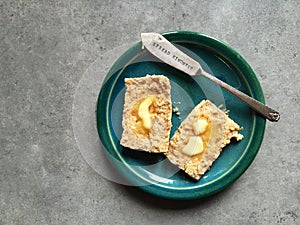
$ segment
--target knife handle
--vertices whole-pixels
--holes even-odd
[[[219,85],[225,89],[233,94],[241,100],[247,104],[254,110],[260,114],[264,117],[273,122],[277,122],[280,118],[280,113],[272,109],[260,102],[235,88],[220,80],[214,76],[208,73],[203,70],[199,70],[200,74],[206,77]]]

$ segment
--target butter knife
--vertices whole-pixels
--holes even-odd
[[[200,64],[189,56],[177,48],[159,33],[141,33],[142,47],[145,48],[152,54],[164,62],[177,69],[182,71],[191,76],[202,75],[216,83],[225,89],[230,92],[241,100],[262,116],[267,119],[273,122],[277,122],[280,118],[280,114],[276,111],[244,93],[224,82],[214,76],[203,70]]]

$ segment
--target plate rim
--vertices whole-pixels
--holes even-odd
[[[234,170],[239,162],[245,160],[244,155],[249,152],[244,150],[238,161],[231,167],[229,171],[222,175],[223,182],[219,183],[214,187],[207,191],[188,193],[185,191],[196,190],[202,187],[179,188],[179,189],[169,187],[152,182],[144,186],[136,186],[149,193],[160,197],[172,199],[193,199],[205,197],[213,194],[222,190],[239,178],[247,169],[255,158],[260,148],[264,136],[266,121],[264,118],[255,115],[251,135],[251,139],[247,146],[252,147],[253,151],[250,152],[250,158],[246,160],[246,164],[240,170]],[[265,101],[262,89],[258,79],[254,72],[246,60],[234,49],[228,44],[213,37],[198,32],[177,30],[177,31],[164,32],[161,34],[172,42],[176,43],[176,40],[189,37],[194,39],[194,42],[198,42],[203,39],[214,44],[215,45],[222,48],[226,51],[221,53],[223,56],[227,56],[229,61],[232,62],[231,57],[236,57],[237,62],[233,63],[243,66],[238,70],[246,70],[251,76],[246,79],[248,84],[254,85],[254,88],[249,88],[250,94],[258,100],[264,103]],[[96,115],[97,125],[97,130],[106,153],[108,154],[112,153],[107,148],[107,141],[105,140],[107,136],[105,133],[100,120],[101,114],[101,109],[100,105],[102,97],[104,84],[108,81],[110,72],[114,71],[114,67],[121,61],[122,56],[134,52],[136,48],[140,48],[142,42],[140,41],[130,48],[117,59],[107,74],[103,82],[97,101]],[[115,164],[111,162],[123,176],[132,183],[136,182],[137,179],[126,173]],[[253,142],[253,136],[258,125],[259,127],[260,140]],[[114,150],[120,160],[125,161],[118,151],[117,152],[114,146]],[[126,162],[126,166],[132,174],[136,175],[136,174]],[[229,175],[231,179],[224,180],[223,178],[228,177]],[[106,115],[108,115],[108,107],[106,107]],[[104,103],[108,103],[107,95],[105,101]],[[176,191],[182,192],[186,193],[176,193]],[[213,179],[210,183],[214,183]],[[254,89],[255,93],[251,90]],[[103,104],[107,106],[109,104]],[[106,124],[106,129],[108,124]]]

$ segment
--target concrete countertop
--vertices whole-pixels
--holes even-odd
[[[92,1],[68,0],[63,1],[53,0],[11,1],[0,1],[0,144],[0,225],[17,224],[23,225],[48,224],[287,224],[300,224],[300,188],[299,183],[300,163],[300,131],[297,118],[300,118],[300,55],[300,0],[272,1],[249,1],[183,1],[179,0],[167,1],[124,1],[96,0]],[[201,32],[227,42],[247,60],[256,73],[263,89],[267,104],[281,112],[281,120],[277,123],[267,122],[265,136],[258,155],[245,173],[227,189],[208,198],[192,201],[171,201],[157,198],[131,187],[127,187],[108,181],[93,170],[83,157],[74,137],[72,122],[72,106],[78,85],[86,70],[102,55],[125,43],[137,42],[141,32],[160,32],[180,29]]]

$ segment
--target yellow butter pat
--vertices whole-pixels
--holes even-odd
[[[142,119],[143,123],[143,127],[147,129],[149,129],[153,126],[153,122],[154,118],[153,113],[150,112],[150,106],[152,105],[155,100],[155,96],[149,96],[143,100],[140,105],[138,109],[138,116]]]
[[[208,123],[206,119],[199,119],[193,123],[193,128],[196,135],[200,135],[200,134],[204,133],[208,125]]]
[[[190,138],[188,144],[184,146],[183,150],[181,151],[185,154],[191,156],[196,155],[202,153],[204,149],[203,142],[201,138],[202,137],[197,136],[193,136],[191,137]]]

